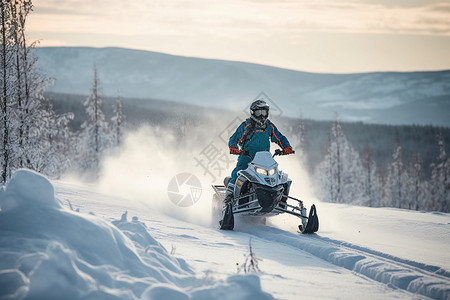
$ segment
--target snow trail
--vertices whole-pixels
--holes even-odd
[[[233,284],[227,278],[231,277],[246,283],[245,279],[233,277],[236,272],[236,263],[242,263],[244,254],[248,251],[249,238],[258,257],[262,258],[260,278],[263,290],[271,292],[273,296],[283,299],[297,299],[301,296],[329,299],[347,299],[347,290],[352,289],[352,294],[369,299],[396,299],[400,298],[421,299],[428,296],[437,299],[449,299],[450,287],[447,264],[441,259],[410,259],[411,255],[407,256],[400,255],[348,239],[339,230],[346,228],[342,222],[336,224],[334,232],[325,222],[324,231],[314,236],[305,236],[294,233],[299,222],[296,218],[280,216],[268,220],[268,226],[263,227],[238,221],[234,232],[223,232],[190,218],[179,218],[177,213],[166,214],[164,210],[158,210],[152,201],[167,201],[166,208],[179,209],[166,198],[156,199],[160,194],[140,194],[141,199],[133,199],[136,194],[120,197],[99,192],[95,185],[78,186],[69,183],[57,182],[57,197],[66,208],[71,207],[72,214],[83,216],[89,213],[115,223],[117,228],[130,240],[137,256],[147,262],[147,255],[162,255],[158,251],[145,253],[145,249],[152,249],[152,239],[145,238],[145,230],[134,225],[143,222],[153,238],[176,254],[178,267],[188,273],[193,270],[196,274],[204,274],[200,282],[222,282],[228,287]],[[357,237],[362,238],[371,224],[366,215],[357,220],[361,211],[373,213],[378,221],[381,215],[390,227],[389,219],[396,224],[408,223],[406,227],[410,226],[410,219],[416,220],[416,225],[426,222],[427,230],[440,229],[446,237],[445,225],[450,222],[447,215],[440,215],[437,222],[429,223],[430,214],[419,214],[420,218],[411,212],[343,206],[342,212],[352,221],[354,231],[356,223],[361,232]],[[51,258],[56,267],[57,257],[73,256],[78,249],[66,248],[50,248],[40,251]],[[98,278],[100,286],[108,287],[103,279],[120,276],[105,267],[94,271],[89,268],[81,269],[96,281],[102,270],[108,273]],[[175,281],[170,283],[172,291],[192,295],[197,288],[186,289],[185,283],[197,280],[188,274],[189,281],[179,280],[170,275]],[[121,288],[135,294],[128,298],[133,299],[145,290],[145,286],[154,282],[139,279],[135,286],[122,283]],[[320,202],[319,217],[325,221],[330,210],[335,214],[333,222],[339,221],[339,207]],[[27,286],[27,276],[20,280],[13,271],[4,274],[3,279],[13,280],[16,287]],[[172,258],[156,264],[168,268],[161,274],[171,274]],[[120,225],[120,216],[127,209],[130,216],[139,216]],[[209,211],[209,203],[198,201],[192,209],[201,207],[200,212]],[[8,204],[2,200],[3,214],[7,211]],[[75,258],[74,265],[85,265],[79,258]],[[373,237],[377,243],[383,242],[376,233]],[[92,282],[79,281],[85,285],[92,286]],[[330,282],[334,282],[332,290],[327,291]],[[391,234],[399,234],[397,225]],[[123,291],[115,289],[114,293],[122,295]],[[123,195],[131,188],[124,187]],[[36,190],[30,183],[30,191]],[[406,239],[397,235],[397,240]],[[429,242],[433,245],[434,235]],[[126,281],[135,280],[128,276]],[[443,263],[432,264],[435,260]],[[420,251],[416,253],[435,253]],[[43,266],[45,271],[49,264]],[[163,294],[169,291],[162,289]],[[441,244],[435,243],[441,249]],[[37,261],[43,260],[37,256]]]
[[[244,231],[260,238],[293,246],[336,265],[353,271],[390,286],[426,296],[435,299],[450,299],[450,274],[445,270],[439,267],[403,259],[346,242],[321,237],[320,233],[308,236],[290,233],[273,227],[245,227]]]

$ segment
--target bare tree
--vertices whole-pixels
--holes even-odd
[[[17,138],[18,148],[16,152],[16,160],[19,168],[24,166],[26,154],[24,150],[27,140],[27,134],[29,130],[29,126],[26,119],[31,117],[29,111],[30,101],[30,86],[29,81],[35,72],[33,71],[35,60],[29,61],[30,52],[34,47],[35,43],[33,43],[28,47],[25,34],[26,20],[29,13],[32,11],[33,5],[31,1],[23,0],[11,0],[10,2],[12,34],[14,41],[14,46],[13,46],[16,82],[15,86],[16,96],[16,114],[18,122],[18,129]]]
[[[11,13],[8,5],[8,1],[1,0],[0,4],[1,16],[1,61],[1,103],[2,135],[2,177],[1,175],[2,182],[6,182],[9,176],[10,166],[10,132],[11,130],[10,125],[11,113],[9,108],[12,101],[10,100],[11,92],[11,70],[12,66],[11,59],[11,38],[10,34],[11,22]]]
[[[256,256],[252,248],[251,239],[249,239],[249,253],[245,255],[245,260],[243,264],[243,265],[238,268],[239,273],[241,269],[246,273],[255,273],[260,272],[259,266],[258,265],[261,260],[261,259]]]

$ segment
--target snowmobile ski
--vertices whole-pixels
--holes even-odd
[[[234,217],[232,209],[232,203],[230,202],[228,203],[227,203],[224,209],[222,220],[219,221],[221,231],[222,230],[233,230],[234,228]]]
[[[317,232],[319,228],[319,222],[317,214],[315,205],[313,204],[311,207],[309,214],[308,221],[304,229],[302,225],[299,225],[299,229],[302,234],[311,234]]]

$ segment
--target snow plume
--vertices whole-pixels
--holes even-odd
[[[55,197],[53,185],[42,176],[26,170],[20,170],[15,173],[5,189],[0,188],[0,299],[7,299],[187,299],[273,299],[273,297],[261,290],[259,277],[252,275],[239,275],[229,276],[224,282],[214,282],[209,285],[196,276],[184,260],[172,257],[150,234],[145,225],[136,218],[129,222],[125,215],[119,220],[114,220],[112,224],[95,216],[73,212],[63,208]]]
[[[190,129],[189,138],[177,136],[170,130],[152,127],[143,127],[127,135],[123,146],[119,152],[108,157],[103,162],[99,182],[99,186],[102,192],[120,196],[131,201],[137,201],[174,217],[203,225],[211,225],[211,201],[214,192],[210,184],[223,184],[223,178],[230,175],[236,164],[237,156],[229,156],[227,146],[222,142],[214,144],[229,160],[228,166],[221,164],[224,168],[220,173],[211,169],[215,180],[199,166],[196,160],[204,149],[224,129],[217,126],[200,126]],[[303,163],[300,151],[296,155],[276,157],[281,169],[288,173],[293,182],[290,195],[302,199],[307,207],[316,201],[309,178]],[[190,173],[200,180],[201,186],[201,197],[194,205],[186,207],[181,207],[173,203],[168,193],[169,183],[179,173]],[[180,193],[190,193],[184,187],[180,186]],[[272,151],[279,147],[272,143]],[[292,216],[297,226],[298,219]]]
[[[122,148],[118,152],[107,157],[103,162],[98,184],[102,192],[120,196],[130,201],[136,201],[174,217],[204,225],[211,223],[211,202],[213,190],[210,185],[212,184],[211,178],[203,175],[203,170],[196,165],[195,158],[207,144],[201,131],[190,132],[190,139],[174,135],[173,131],[156,127],[142,127],[126,136]],[[172,202],[168,192],[171,180],[179,173],[189,173],[198,178],[201,184],[201,198],[191,206],[181,207]],[[180,194],[190,193],[189,187],[182,186],[180,182]],[[223,174],[229,174],[234,166],[234,161],[225,172]],[[218,183],[223,182],[221,176]]]

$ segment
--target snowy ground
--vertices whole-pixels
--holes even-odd
[[[206,204],[201,201],[186,211],[186,215],[166,198],[166,206],[153,203],[151,199],[162,195],[149,194],[147,201],[137,201],[132,197],[110,196],[93,185],[64,182],[53,182],[57,201],[52,200],[52,191],[45,179],[28,172],[24,172],[0,194],[0,299],[37,298],[55,299],[64,294],[66,298],[107,299],[268,299],[272,296],[277,299],[422,299],[427,298],[450,299],[450,215],[389,209],[379,209],[320,203],[316,203],[321,224],[318,234],[307,236],[298,234],[295,228],[298,221],[288,215],[270,218],[265,226],[239,219],[234,231],[220,231],[202,216],[191,212],[196,209],[205,214],[208,210],[194,206]],[[249,250],[249,242],[259,262],[259,272],[244,276],[243,266]],[[119,220],[126,210],[128,219]]]

